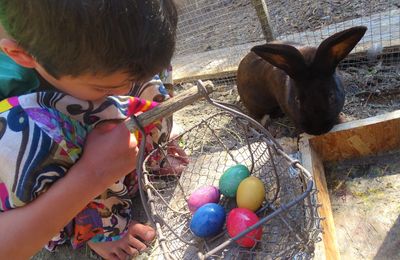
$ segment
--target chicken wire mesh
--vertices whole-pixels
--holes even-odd
[[[348,99],[343,112],[354,114],[356,118],[363,118],[381,113],[390,110],[400,109],[399,95],[400,73],[400,7],[399,1],[389,0],[364,0],[360,1],[340,0],[301,0],[297,1],[281,0],[225,0],[221,1],[203,0],[178,0],[179,19],[176,52],[172,63],[174,68],[175,83],[190,82],[194,79],[213,79],[218,78],[221,84],[235,86],[236,82],[235,76],[237,67],[240,61],[249,51],[254,46],[273,40],[291,41],[309,45],[316,46],[323,40],[335,33],[353,26],[364,25],[368,27],[368,31],[360,42],[348,57],[339,66],[345,86],[346,94]],[[356,112],[359,103],[365,104],[367,112]]]
[[[143,163],[143,177],[146,195],[142,194],[147,212],[157,229],[158,241],[152,249],[150,257],[162,256],[166,259],[196,259],[201,258],[222,259],[281,259],[295,257],[299,259],[310,259],[313,255],[315,242],[319,241],[320,227],[320,219],[317,212],[316,192],[310,174],[295,160],[288,156],[261,125],[241,113],[225,107],[209,99],[210,104],[217,104],[219,112],[201,121],[170,142],[179,140],[179,144],[189,157],[189,163],[182,171],[161,175],[151,162],[153,157],[163,155],[166,164],[174,164],[174,158],[165,155],[170,143],[156,149],[147,156]],[[188,208],[187,198],[195,189],[208,185],[218,186],[219,178],[225,170],[237,164],[246,165],[252,174],[263,181],[266,192],[264,204],[257,214],[261,219],[257,224],[263,227],[262,237],[253,248],[244,248],[237,245],[228,235],[225,230],[215,237],[203,239],[195,236],[189,228],[192,216]],[[219,204],[224,206],[226,212],[236,207],[235,200],[223,197]],[[138,174],[142,173],[140,168]]]

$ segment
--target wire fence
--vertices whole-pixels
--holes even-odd
[[[222,107],[218,107],[219,112],[199,122],[181,135],[180,142],[190,161],[178,178],[177,173],[161,176],[152,168],[151,159],[156,154],[163,153],[168,145],[159,148],[148,155],[144,163],[144,178],[148,203],[143,203],[148,207],[157,230],[159,245],[153,245],[151,257],[156,258],[163,256],[167,259],[199,259],[198,254],[207,259],[275,259],[288,258],[311,259],[314,251],[314,243],[318,241],[321,230],[320,224],[321,220],[317,214],[316,190],[312,188],[311,175],[296,167],[292,159],[276,146],[265,130],[240,114],[231,112]],[[262,236],[257,239],[257,244],[250,248],[243,248],[234,243],[225,244],[229,237],[225,229],[215,237],[201,238],[195,236],[189,229],[190,223],[193,217],[188,208],[187,198],[195,190],[206,185],[217,185],[223,172],[229,167],[238,163],[246,165],[252,175],[258,177],[264,183],[266,202],[256,213],[260,218],[259,224],[263,226]],[[219,203],[228,212],[237,206],[235,201],[224,196]],[[167,159],[166,165],[174,162]]]
[[[372,105],[368,111],[355,117],[362,118],[381,113],[388,110],[400,109],[400,102],[393,101],[393,95],[397,95],[400,82],[400,7],[399,1],[389,0],[363,0],[359,1],[343,0],[300,0],[296,1],[284,0],[224,0],[220,1],[206,0],[178,0],[179,19],[176,51],[172,62],[174,69],[174,77],[175,83],[191,82],[196,79],[217,79],[222,84],[234,87],[236,83],[235,77],[238,64],[253,46],[261,44],[270,39],[295,42],[308,45],[317,46],[320,42],[336,32],[358,25],[363,25],[369,27],[367,33],[352,52],[340,65],[348,99],[344,109],[351,114],[359,102],[364,102],[368,99],[368,105]],[[372,94],[376,99],[368,98]]]

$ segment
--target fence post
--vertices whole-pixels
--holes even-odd
[[[251,0],[252,4],[256,11],[259,21],[261,25],[264,36],[267,42],[273,41],[274,40],[274,36],[270,21],[268,9],[265,0]]]

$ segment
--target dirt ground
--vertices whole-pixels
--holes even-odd
[[[400,195],[400,184],[399,180],[400,170],[400,151],[395,151],[390,153],[384,154],[375,157],[346,161],[325,166],[328,187],[331,192],[330,196],[335,222],[337,236],[342,259],[374,259],[378,260],[391,259],[400,259],[400,200],[398,199]],[[345,241],[352,241],[348,243],[342,243]]]
[[[275,33],[279,35],[310,30],[310,29],[315,30],[324,26],[344,21],[344,20],[362,17],[367,17],[372,14],[400,7],[400,2],[383,0],[361,0],[357,1],[345,0],[320,0],[318,1],[312,0],[282,1],[266,0]]]
[[[176,51],[176,55],[195,53],[256,41],[265,40],[255,11],[250,0],[223,0],[219,1],[209,0],[177,0],[180,7],[178,8],[180,15],[178,29],[178,38]],[[397,8],[400,8],[398,1],[377,0],[362,0],[358,1],[344,0],[299,0],[295,1],[285,0],[266,0],[268,8],[271,22],[271,27],[275,37],[282,35],[309,30],[316,30],[324,26],[350,19],[358,18],[363,16],[367,17],[372,14]]]

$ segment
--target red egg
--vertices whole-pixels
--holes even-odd
[[[258,216],[253,212],[248,209],[244,208],[235,208],[228,213],[226,225],[228,233],[230,237],[234,237],[259,221]],[[261,238],[262,234],[262,227],[260,227],[248,233],[244,236],[236,241],[240,246],[249,248],[254,246]]]

